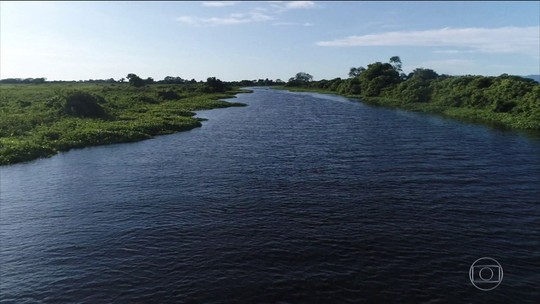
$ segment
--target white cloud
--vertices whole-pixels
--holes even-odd
[[[290,1],[286,3],[285,6],[288,9],[306,9],[315,7],[315,5],[314,1]]]
[[[358,36],[350,36],[346,38],[329,41],[322,41],[315,43],[320,46],[339,46],[343,47],[350,46],[442,46],[461,47],[480,52],[489,53],[519,53],[537,55],[540,50],[540,27],[504,27],[500,28],[447,28],[431,30],[417,31],[407,31],[390,32]]]
[[[211,17],[181,16],[175,19],[183,23],[195,26],[208,25],[233,25],[267,21],[277,19],[279,15],[289,10],[304,9],[308,9],[316,7],[315,1],[266,1],[267,7],[256,7],[249,12],[244,14],[232,14],[225,16]],[[241,1],[205,1],[201,4],[206,7],[222,7],[236,5]],[[292,25],[313,26],[313,24],[308,22],[304,23],[300,23],[278,22],[273,25]]]
[[[282,13],[290,10],[303,9],[309,9],[317,7],[315,1],[267,1],[270,5],[274,9],[276,13]]]
[[[448,50],[437,50],[433,51],[433,53],[438,54],[459,54],[470,53],[474,53],[474,51],[470,50],[462,50],[450,49]]]
[[[191,16],[183,16],[176,18],[177,21],[188,24],[193,25],[197,24],[199,18]]]
[[[202,4],[202,6],[209,7],[223,7],[236,5],[239,2],[237,1],[203,1]]]
[[[294,22],[277,22],[272,24],[272,25],[277,26],[300,26],[309,27],[314,26],[314,24],[309,22],[302,23]]]
[[[226,17],[212,17],[206,18],[190,16],[182,16],[177,18],[177,22],[178,21],[191,25],[199,26],[200,25],[232,25],[250,23],[267,21],[273,19],[273,17],[262,13],[256,12],[252,12],[247,14],[232,14]]]

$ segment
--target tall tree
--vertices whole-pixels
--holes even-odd
[[[351,67],[349,73],[349,77],[356,77],[360,76],[360,74],[366,70],[364,67],[360,67],[356,68],[357,67]]]
[[[313,80],[313,76],[307,73],[303,72],[300,72],[296,74],[294,78],[295,81],[302,82],[302,83],[309,82]]]
[[[402,62],[399,56],[392,56],[389,61],[392,66],[393,66],[396,71],[401,72],[402,72]]]
[[[130,85],[134,86],[135,87],[141,87],[145,85],[145,81],[135,74],[131,73],[129,74],[128,74],[126,78],[129,80]]]
[[[369,63],[367,70],[359,76],[361,83],[361,91],[364,96],[378,96],[383,89],[400,82],[400,77],[398,72],[391,64],[387,63],[376,62],[370,65]]]

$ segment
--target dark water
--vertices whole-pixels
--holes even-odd
[[[81,149],[24,164],[1,167],[1,206],[0,300],[6,303],[125,303],[347,303],[370,302],[479,303],[508,302],[531,303],[540,298],[540,140],[523,135],[416,113],[371,107],[339,97],[258,89],[252,94],[242,94],[235,100],[250,106],[199,112],[199,116],[209,118],[199,129],[135,143]],[[469,281],[469,268],[476,259],[487,256],[496,259],[504,270],[503,282],[492,291],[479,291]]]

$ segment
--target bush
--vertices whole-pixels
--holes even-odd
[[[171,90],[166,90],[168,91],[162,91],[158,92],[158,96],[165,100],[173,100],[180,99],[180,95],[175,91]]]
[[[78,117],[88,117],[97,118],[105,116],[105,112],[99,103],[105,101],[102,97],[90,94],[85,92],[78,91],[69,94],[66,99],[64,109],[66,114]]]
[[[147,96],[142,95],[137,97],[136,96],[136,100],[140,102],[146,103],[153,104],[159,103],[159,101],[154,98]]]
[[[227,88],[223,82],[215,77],[209,77],[203,89],[202,88],[203,92],[208,93],[217,93],[224,92],[228,89]]]

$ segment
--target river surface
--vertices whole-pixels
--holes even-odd
[[[235,100],[249,106],[197,112],[199,117],[209,118],[201,128],[134,143],[85,148],[26,163],[0,167],[0,302],[5,303],[444,303],[449,302],[470,303],[534,303],[540,296],[540,139],[522,133],[455,121],[435,116],[371,106],[337,96],[256,88],[252,94],[240,94]],[[470,282],[469,267],[481,257],[495,258],[504,272],[490,275],[490,281],[503,279],[492,291],[480,291]]]

